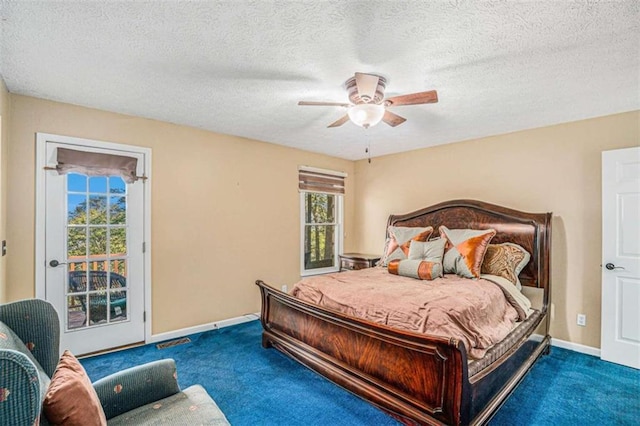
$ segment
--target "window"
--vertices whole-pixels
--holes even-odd
[[[301,192],[301,275],[310,275],[339,271],[339,255],[342,245],[342,230],[344,179],[344,175],[336,172],[308,168],[300,169],[299,185]]]

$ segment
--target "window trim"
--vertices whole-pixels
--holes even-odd
[[[339,271],[340,267],[340,262],[339,255],[342,251],[344,234],[343,229],[343,219],[344,213],[343,209],[344,203],[344,196],[340,194],[333,194],[336,198],[336,217],[335,232],[337,232],[334,249],[334,266],[331,267],[319,268],[309,270],[305,269],[305,261],[304,257],[305,247],[305,229],[306,223],[305,214],[306,212],[305,193],[324,193],[317,191],[301,191],[299,195],[300,213],[300,273],[301,277],[311,276],[330,273]]]

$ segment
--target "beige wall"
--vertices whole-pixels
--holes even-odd
[[[601,229],[600,152],[640,144],[640,112],[633,112],[375,158],[370,165],[365,161],[352,162],[265,143],[154,121],[10,94],[0,85],[0,105],[3,122],[1,155],[3,204],[0,232],[6,232],[10,250],[6,259],[6,287],[0,270],[0,301],[34,297],[34,232],[35,132],[42,132],[143,146],[153,148],[152,221],[153,333],[160,333],[259,311],[258,289],[252,283],[258,278],[274,284],[291,284],[299,278],[299,213],[296,172],[300,163],[349,172],[345,210],[345,251],[381,252],[387,216],[392,213],[403,213],[446,200],[460,198],[478,199],[526,211],[554,213],[552,271],[554,315],[551,334],[557,338],[594,347],[600,347],[600,273]],[[587,313],[587,327],[577,327],[575,320],[577,313]]]
[[[384,230],[388,214],[405,213],[446,200],[467,198],[480,200],[530,212],[553,212],[552,237],[552,299],[554,311],[551,333],[553,337],[594,347],[600,347],[601,179],[601,151],[636,146],[640,144],[640,111],[627,113],[441,146],[373,159],[371,164],[361,160],[356,163],[356,245],[359,250],[376,253],[381,251],[384,240]],[[575,317],[579,313],[587,314],[587,327],[577,327]]]
[[[256,141],[227,136],[171,124],[21,96],[11,95],[11,131],[8,149],[8,238],[10,246],[8,257],[8,300],[34,297],[34,195],[35,174],[42,172],[34,169],[36,132],[41,132],[143,146],[152,148],[152,282],[153,330],[155,334],[260,311],[259,289],[253,284],[257,278],[276,285],[293,283],[299,279],[299,197],[297,189],[297,166],[306,165],[344,171],[353,176],[354,162]],[[345,201],[345,230],[350,237],[354,208],[354,178],[348,177]],[[344,243],[348,251],[355,247],[347,237]]]
[[[11,96],[6,88],[3,78],[0,75],[0,241],[6,239],[6,203],[7,161],[7,153],[10,116],[10,102]],[[6,273],[6,257],[0,257],[0,303],[7,302]]]

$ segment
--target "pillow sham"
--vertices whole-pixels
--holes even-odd
[[[421,260],[404,260],[396,259],[390,261],[388,265],[388,272],[392,274],[424,280],[431,280],[443,276],[443,271],[442,264],[438,262],[433,262]]]
[[[482,274],[489,274],[503,277],[515,285],[520,291],[522,286],[518,277],[520,273],[528,263],[531,257],[529,253],[522,247],[516,244],[507,242],[500,244],[489,244],[482,264],[481,271]]]
[[[496,233],[494,229],[483,230],[461,229],[455,229],[451,230],[444,226],[440,226],[439,230],[441,237],[447,240],[443,262],[444,273],[454,273],[460,276],[468,278],[479,278],[481,273],[481,266],[489,243]]]
[[[446,239],[442,238],[439,238],[424,242],[414,241],[409,248],[408,259],[413,260],[425,260],[431,262],[442,263],[443,259],[446,242]]]
[[[95,390],[83,367],[70,351],[65,350],[53,375],[43,403],[43,410],[46,417],[52,424],[65,425],[101,426],[107,424],[106,417]]]
[[[424,227],[402,227],[390,226],[388,229],[388,235],[383,256],[378,265],[387,266],[390,261],[396,259],[407,259],[411,243],[415,241],[423,242],[428,240],[433,231],[432,226]]]

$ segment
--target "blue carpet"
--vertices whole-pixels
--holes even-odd
[[[177,361],[179,385],[184,388],[193,384],[204,386],[234,426],[251,425],[398,425],[396,421],[367,403],[347,392],[273,349],[264,350],[261,345],[261,326],[258,320],[243,324],[189,336],[193,342],[160,350],[154,344],[80,360],[92,381],[126,368],[162,358],[172,358]],[[640,417],[640,371],[607,363],[593,357],[553,347],[551,355],[540,360],[492,420],[491,425],[568,425],[637,424]]]

